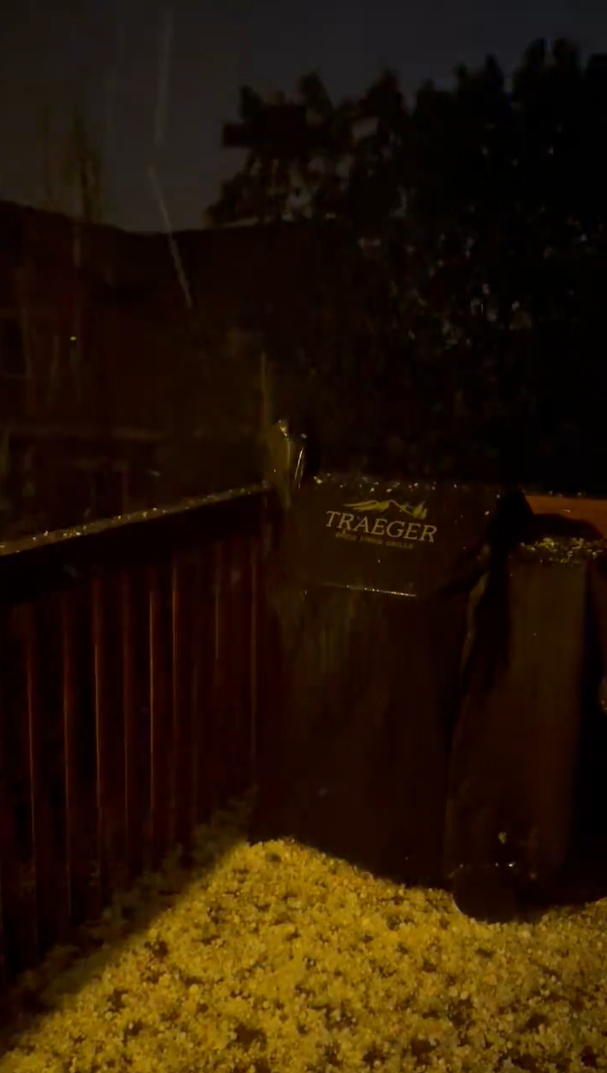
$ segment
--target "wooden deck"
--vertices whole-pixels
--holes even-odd
[[[535,514],[558,513],[573,520],[581,520],[593,524],[607,539],[607,499],[601,500],[595,500],[583,498],[568,498],[557,496],[527,496],[528,500]]]

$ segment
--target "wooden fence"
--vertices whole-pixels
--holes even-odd
[[[0,547],[0,988],[37,960],[76,924],[99,915],[113,893],[159,863],[171,846],[188,847],[194,828],[215,809],[248,786],[253,776],[261,542],[265,497],[263,488],[186,504],[170,511],[155,511]]]

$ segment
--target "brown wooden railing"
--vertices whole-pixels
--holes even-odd
[[[252,782],[257,695],[257,656],[262,524],[265,513],[265,490],[259,487],[151,512],[0,546],[0,987],[36,961],[74,925],[98,915],[113,893],[159,862],[177,844],[187,850],[194,828],[215,809]]]

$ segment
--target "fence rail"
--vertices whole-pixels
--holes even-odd
[[[252,780],[257,696],[257,646],[264,489],[259,488],[143,514],[0,547],[0,985],[7,983],[67,935],[72,926],[98,915],[113,893],[161,860],[176,843],[186,850],[195,826]]]

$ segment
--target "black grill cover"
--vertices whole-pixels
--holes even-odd
[[[597,622],[590,597],[593,568],[597,602],[604,607],[597,565],[605,560],[604,548],[593,528],[548,517],[534,520],[536,539],[513,552],[508,562],[505,602],[496,587],[480,611],[480,638],[470,662],[468,686],[453,741],[445,847],[445,872],[454,885],[456,901],[465,912],[489,919],[506,918],[519,910],[525,898],[550,897],[567,861],[576,815],[582,729],[585,716],[593,723],[598,705],[601,661],[597,662]]]
[[[251,831],[254,839],[291,836],[379,873],[410,881],[431,882],[440,880],[450,737],[459,706],[465,641],[472,625],[471,594],[482,590],[492,559],[503,557],[528,520],[529,509],[523,497],[494,490],[450,485],[396,483],[323,475],[303,486],[289,511],[280,547],[270,568],[270,623],[266,634],[268,675],[272,687],[265,700],[259,743],[258,798]]]

